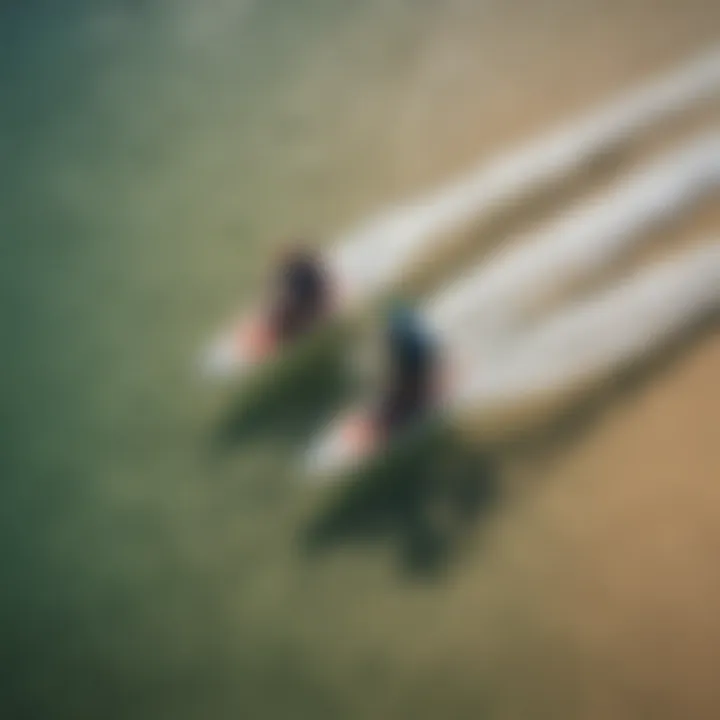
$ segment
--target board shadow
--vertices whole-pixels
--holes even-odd
[[[296,441],[307,438],[312,429],[324,419],[332,408],[348,394],[350,381],[337,358],[324,357],[317,364],[294,377],[291,382],[283,382],[269,387],[261,402],[246,403],[242,399],[230,405],[211,431],[208,444],[211,455],[221,456],[254,442],[271,437],[280,441]]]
[[[499,486],[495,464],[491,454],[463,444],[447,429],[437,431],[391,462],[377,466],[370,472],[358,475],[339,487],[330,489],[330,496],[321,509],[301,531],[300,544],[307,557],[314,557],[345,544],[389,542],[395,546],[402,571],[416,577],[431,577],[444,572],[467,533],[497,503]]]
[[[382,464],[338,487],[329,489],[329,499],[301,530],[299,543],[304,553],[311,558],[348,544],[389,544],[396,550],[402,571],[413,577],[436,577],[448,570],[468,534],[474,527],[500,508],[503,496],[503,469],[509,459],[535,460],[566,451],[590,432],[612,408],[636,395],[652,381],[670,370],[701,340],[717,330],[720,314],[714,313],[689,326],[675,341],[626,368],[598,387],[530,429],[512,434],[483,446],[481,441],[461,441],[447,425],[416,442],[392,462]]]

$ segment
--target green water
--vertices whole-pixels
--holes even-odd
[[[304,397],[256,430],[251,440],[218,450],[211,439],[233,400],[199,382],[192,363],[219,318],[260,288],[270,253],[285,236],[298,232],[328,236],[385,202],[455,168],[464,160],[480,116],[495,138],[513,130],[513,103],[531,89],[503,85],[496,110],[466,99],[521,64],[524,42],[502,44],[493,3],[323,0],[107,0],[90,4],[6,3],[0,11],[0,153],[3,203],[0,218],[3,343],[0,645],[3,718],[277,719],[528,717],[523,709],[544,707],[546,681],[563,688],[573,669],[565,653],[551,654],[560,641],[534,613],[528,589],[478,539],[470,564],[443,563],[444,572],[420,577],[408,571],[407,552],[417,519],[412,492],[402,485],[366,522],[359,543],[340,543],[321,558],[305,553],[303,536],[320,512],[321,499],[297,485],[296,457],[323,410]],[[560,707],[572,707],[573,688],[564,691]]]
[[[216,2],[210,4],[109,2],[59,8],[14,4],[3,11],[1,153],[3,169],[2,266],[4,336],[2,549],[4,574],[2,600],[3,703],[12,718],[330,718],[366,716],[391,685],[382,648],[386,626],[402,639],[403,607],[392,558],[363,555],[320,562],[303,559],[298,538],[314,501],[296,487],[293,461],[305,432],[260,433],[252,442],[218,456],[209,441],[226,402],[198,381],[192,365],[200,345],[222,316],[259,287],[269,248],[297,229],[327,232],[368,210],[392,185],[392,166],[368,155],[384,118],[371,104],[388,57],[412,52],[412,8],[320,1]],[[402,80],[403,58],[388,80]],[[388,20],[368,35],[379,14]],[[356,94],[371,106],[362,114]],[[349,168],[357,180],[344,187]],[[317,417],[303,418],[308,431]]]

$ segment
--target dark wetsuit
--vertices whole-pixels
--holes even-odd
[[[413,420],[421,418],[432,402],[432,395],[437,363],[437,355],[435,346],[424,330],[410,313],[402,313],[392,319],[387,339],[389,360],[389,383],[379,408],[379,421],[383,432],[394,432]]]
[[[328,298],[328,282],[320,261],[310,254],[299,253],[287,261],[280,270],[278,280],[278,291],[273,314],[273,322],[276,333],[281,341],[294,339],[310,329],[326,309]]]

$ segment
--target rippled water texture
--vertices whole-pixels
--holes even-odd
[[[203,0],[5,2],[0,10],[0,223],[3,337],[0,645],[4,718],[203,720],[498,718],[703,720],[720,715],[719,508],[720,347],[716,333],[703,333],[659,367],[643,369],[641,380],[601,401],[590,422],[469,459],[441,453],[423,483],[398,478],[349,501],[329,500],[295,483],[297,452],[336,395],[326,382],[327,404],[300,394],[245,439],[218,448],[214,435],[233,398],[200,382],[192,366],[199,347],[227,311],[259,291],[269,258],[284,236],[300,232],[327,238],[384,205],[443,181],[487,153],[511,146],[718,41],[720,5],[712,0],[511,0]],[[675,244],[720,227],[718,208],[707,207],[667,235]]]

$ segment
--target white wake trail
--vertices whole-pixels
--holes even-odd
[[[486,418],[496,419],[500,415],[532,405],[538,401],[559,401],[575,391],[584,390],[626,366],[656,351],[691,324],[697,322],[706,314],[720,309],[720,242],[713,241],[649,268],[608,291],[558,314],[508,347],[492,361],[485,363],[479,357],[473,377],[457,387],[449,405],[456,412],[468,411]]]
[[[514,331],[524,315],[539,307],[544,299],[568,285],[586,281],[651,236],[649,231],[677,215],[704,195],[716,190],[720,182],[720,132],[698,137],[638,170],[628,179],[566,213],[539,232],[532,233],[510,247],[490,262],[469,273],[428,304],[425,315],[432,330],[448,350],[472,356],[482,351],[483,347]]]
[[[551,418],[555,411],[613,374],[657,351],[689,327],[720,308],[720,241],[715,240],[650,268],[618,284],[612,289],[558,313],[543,324],[519,334],[492,353],[477,358],[472,372],[456,380],[439,410],[449,421],[470,420],[485,440],[498,439],[514,433],[528,423]],[[339,415],[311,444],[305,459],[308,477],[314,484],[332,482],[384,449],[382,442],[364,440],[368,420],[367,409],[361,406]]]
[[[484,163],[450,186],[387,212],[344,236],[329,252],[329,265],[349,305],[362,300],[398,281],[411,263],[428,252],[438,240],[438,236],[449,233],[509,202],[527,197],[533,190],[540,189],[588,165],[593,159],[663,119],[685,110],[693,104],[716,95],[720,86],[720,47],[685,65],[675,72],[628,93],[615,102],[589,114],[579,121],[561,127],[549,136],[530,143],[515,152]]]

